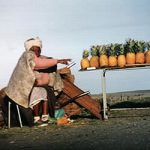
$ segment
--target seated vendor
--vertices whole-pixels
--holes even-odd
[[[40,55],[42,47],[42,41],[38,38],[34,38],[27,40],[24,45],[25,46],[25,50],[19,60],[12,74],[8,84],[5,90],[5,92],[10,99],[19,105],[24,107],[25,108],[29,108],[29,107],[33,109],[35,105],[44,100],[43,105],[43,115],[47,115],[47,101],[48,97],[47,93],[49,89],[44,85],[49,85],[50,80],[49,78],[50,74],[46,73],[39,73],[38,70],[40,69],[44,69],[55,66],[59,63],[64,64],[68,64],[68,61],[70,61],[70,59],[57,59],[51,58],[53,59],[49,59],[46,57],[40,57]],[[54,96],[52,96],[51,101],[53,101]]]

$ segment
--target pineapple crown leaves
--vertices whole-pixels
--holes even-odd
[[[150,40],[149,42],[145,42],[145,51],[150,50]]]
[[[100,47],[99,45],[99,49],[98,52],[99,56],[102,55],[107,55],[107,46],[105,45],[101,45]]]
[[[128,39],[127,41],[126,39],[125,48],[126,53],[135,53],[137,46],[137,42],[136,41],[132,39]]]
[[[116,56],[117,55],[117,51],[116,51],[118,47],[118,44],[112,44],[112,43],[109,45],[107,45],[107,50],[108,56]]]
[[[98,56],[98,47],[96,46],[92,46],[90,50],[91,57],[92,56]]]
[[[83,49],[82,58],[88,58],[89,54],[89,50],[85,49],[84,51]]]
[[[116,51],[118,57],[120,55],[125,55],[125,45],[123,44],[118,44],[118,47]]]
[[[125,53],[125,45],[124,44],[120,44],[120,50],[118,54],[119,55],[124,55]]]
[[[99,51],[99,50],[101,46],[99,45],[96,46],[97,51]]]
[[[143,41],[137,41],[137,46],[136,53],[139,52],[140,52],[144,53],[146,49],[146,43]]]

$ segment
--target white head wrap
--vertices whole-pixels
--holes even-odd
[[[42,41],[38,38],[40,37],[35,37],[37,38],[33,38],[26,41],[25,42],[24,44],[26,51],[29,51],[32,46],[37,46],[41,48],[42,48]]]

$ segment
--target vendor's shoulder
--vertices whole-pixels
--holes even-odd
[[[34,52],[30,51],[27,51],[23,52],[22,56],[20,57],[21,61],[22,59],[33,60],[35,56]]]
[[[23,55],[32,56],[34,56],[35,55],[33,51],[25,51],[24,53],[23,51]]]

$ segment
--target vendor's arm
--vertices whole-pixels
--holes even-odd
[[[35,69],[34,67],[35,70],[48,68],[53,66],[56,65],[57,65],[58,61],[57,59],[51,59],[36,57],[36,55],[34,59],[35,65]]]
[[[57,62],[59,63],[68,65],[68,62],[72,60],[70,59],[58,59]]]
[[[58,63],[65,64],[67,65],[69,60],[70,61],[72,60],[70,59],[55,59],[51,58],[53,59],[42,58],[35,56],[35,60],[34,58],[35,64],[35,69],[34,67],[35,70],[48,68],[54,66],[58,64]]]

